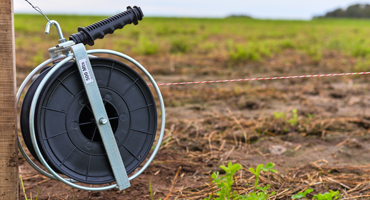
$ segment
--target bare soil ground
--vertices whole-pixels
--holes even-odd
[[[310,187],[314,189],[314,194],[331,190],[339,190],[346,199],[365,199],[370,197],[370,143],[370,114],[366,114],[370,104],[370,94],[369,75],[360,76],[266,81],[242,83],[222,83],[180,86],[161,86],[166,106],[167,121],[164,142],[154,161],[143,174],[131,182],[132,187],[122,192],[117,190],[99,192],[90,192],[73,189],[63,184],[40,175],[20,156],[20,173],[23,179],[27,197],[34,196],[40,190],[39,199],[150,199],[149,184],[151,182],[154,199],[203,199],[216,190],[216,186],[210,183],[210,174],[216,171],[222,172],[219,166],[230,162],[243,164],[243,170],[235,176],[239,193],[251,191],[253,184],[253,175],[246,169],[273,161],[278,174],[263,174],[259,184],[271,184],[270,190],[277,191],[272,199],[290,199],[290,196]],[[355,62],[352,58],[333,52],[327,52],[321,61],[315,61],[303,54],[289,50],[262,62],[250,63],[230,63],[221,56],[217,59],[209,59],[205,56],[138,57],[138,59],[154,76],[158,83],[200,80],[234,79],[238,78],[346,72],[351,72]],[[20,67],[18,71],[18,84],[22,79],[26,72]],[[294,118],[292,110],[297,108],[298,118]],[[276,117],[283,112],[285,117]]]

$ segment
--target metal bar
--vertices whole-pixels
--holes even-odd
[[[79,70],[91,107],[93,111],[96,123],[100,132],[103,143],[117,183],[118,189],[122,190],[130,187],[130,183],[128,177],[124,164],[121,157],[120,152],[115,139],[101,96],[93,71],[92,67],[85,48],[83,44],[77,44],[71,47],[73,51]]]
[[[129,56],[122,53],[111,50],[101,49],[96,49],[92,50],[88,50],[87,52],[88,54],[101,53],[109,54],[117,56],[123,58],[128,61],[135,65],[138,68],[145,74],[152,84],[157,94],[160,105],[161,125],[160,133],[158,139],[157,144],[156,144],[152,154],[147,161],[142,167],[139,171],[137,171],[134,175],[130,176],[129,180],[132,180],[138,177],[149,165],[151,163],[158,152],[162,142],[164,136],[166,116],[165,113],[164,101],[159,88],[156,82],[149,72],[138,62]]]

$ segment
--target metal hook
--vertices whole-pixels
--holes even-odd
[[[67,41],[64,37],[60,26],[58,22],[54,20],[50,20],[47,24],[45,29],[45,33],[48,34],[49,34],[51,26],[52,25],[54,25],[56,27],[59,37],[60,38],[59,43],[65,42]]]

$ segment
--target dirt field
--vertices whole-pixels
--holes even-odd
[[[251,191],[253,184],[253,175],[246,169],[270,162],[275,163],[278,174],[263,174],[260,180],[260,185],[271,184],[270,190],[276,192],[272,199],[290,199],[290,196],[310,187],[314,189],[314,194],[331,190],[339,190],[346,199],[365,199],[370,196],[370,166],[369,141],[370,115],[366,113],[370,102],[369,75],[357,76],[234,83],[217,83],[211,84],[161,87],[166,105],[167,117],[166,130],[163,144],[154,161],[143,174],[131,182],[132,187],[122,192],[117,190],[101,192],[90,192],[72,189],[58,182],[41,176],[20,157],[20,172],[24,181],[27,197],[34,196],[40,190],[39,199],[150,199],[150,182],[155,199],[203,199],[216,189],[216,185],[210,185],[210,174],[216,171],[222,172],[219,166],[230,162],[242,164],[243,170],[235,176],[239,193]],[[158,83],[200,80],[212,80],[326,73],[349,72],[356,63],[355,59],[336,52],[325,52],[321,61],[316,61],[304,54],[293,50],[287,50],[262,61],[233,64],[222,57],[210,58],[205,55],[182,55],[157,57],[143,56],[137,58],[154,76]],[[18,74],[18,85],[25,74],[25,70],[19,69]],[[297,116],[292,112],[297,109]]]
[[[370,199],[370,160],[368,155],[370,134],[370,115],[366,113],[370,102],[370,75],[354,76],[208,84],[161,87],[166,106],[167,121],[165,135],[161,149],[153,162],[143,174],[131,182],[132,187],[124,191],[87,192],[73,189],[60,183],[41,176],[19,155],[20,170],[27,196],[34,198],[40,189],[39,199],[151,199],[151,189],[155,199],[203,199],[217,191],[216,185],[210,183],[210,174],[217,171],[224,174],[220,167],[230,162],[242,164],[243,170],[235,175],[234,189],[241,194],[253,191],[254,176],[247,168],[270,162],[275,163],[278,174],[263,173],[260,178],[260,186],[271,185],[270,191],[277,192],[271,199],[291,199],[292,195],[309,188],[315,189],[308,197],[331,190],[339,190],[345,199]],[[97,41],[93,48],[113,49],[132,56],[145,66],[158,83],[282,76],[370,71],[369,20],[338,20],[328,19],[305,21],[259,20],[240,18],[213,19],[161,18],[145,18],[137,27],[131,25],[124,29]],[[45,19],[38,15],[15,15],[17,77],[18,85],[33,68],[48,57],[47,49],[57,42],[58,37],[54,29],[49,36],[44,36]],[[90,24],[104,18],[97,16],[71,16],[49,15],[50,19],[58,20],[66,36],[76,32],[77,27]]]

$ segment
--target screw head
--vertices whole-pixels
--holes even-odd
[[[104,118],[100,118],[99,121],[100,124],[103,125],[107,124],[108,122],[108,120]]]

